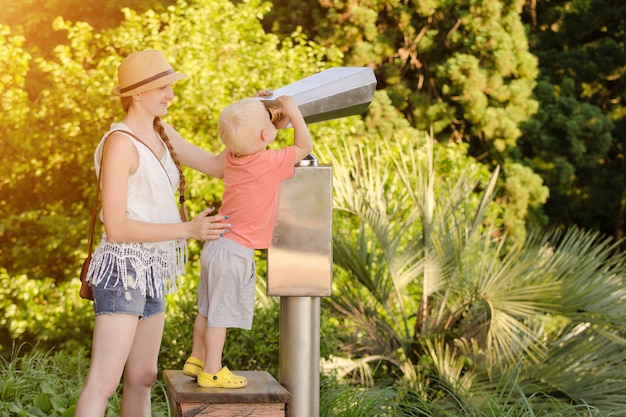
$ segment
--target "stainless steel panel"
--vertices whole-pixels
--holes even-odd
[[[296,166],[293,178],[284,181],[281,187],[280,203],[271,247],[268,249],[267,278],[267,294],[271,296],[330,296],[332,280],[332,166]]]

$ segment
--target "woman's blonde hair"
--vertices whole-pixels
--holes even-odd
[[[223,144],[227,147],[229,151],[236,155],[246,155],[250,153],[251,149],[255,144],[254,141],[258,139],[264,123],[269,119],[269,114],[260,100],[253,98],[245,98],[228,106],[222,111],[218,120],[218,135]]]

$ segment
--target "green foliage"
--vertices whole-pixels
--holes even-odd
[[[39,347],[26,353],[19,348],[14,348],[9,359],[0,357],[0,416],[7,417],[34,417],[38,416],[61,417],[70,417],[74,415],[75,405],[83,385],[89,362],[88,356],[84,348],[56,352],[48,351],[42,351]],[[157,382],[153,391],[152,416],[157,417],[169,416],[168,406],[164,399],[165,389],[162,382]],[[121,395],[118,390],[110,401],[105,416],[110,417],[119,416]]]
[[[0,210],[2,221],[0,228],[0,263],[13,273],[28,273],[37,278],[54,277],[57,281],[77,273],[81,246],[86,239],[86,224],[88,212],[83,208],[90,205],[85,196],[90,185],[94,184],[93,174],[89,170],[91,159],[89,153],[92,145],[86,142],[81,123],[90,123],[92,119],[85,93],[98,89],[98,84],[83,88],[89,84],[89,76],[95,72],[76,64],[72,65],[70,60],[55,66],[38,59],[38,68],[47,71],[48,83],[58,81],[55,88],[40,89],[43,84],[38,85],[36,97],[31,96],[30,74],[21,85],[25,100],[12,108],[14,112],[29,111],[29,117],[18,120],[4,119],[0,122],[1,140],[4,148],[9,151],[2,154],[2,170],[7,173],[0,185]],[[89,53],[85,51],[83,58],[87,59]]]
[[[0,358],[0,416],[47,416],[68,417],[73,415],[75,402],[79,394],[80,384],[84,379],[88,362],[82,350],[73,355],[63,354],[54,355],[50,352],[31,352],[25,354],[16,348],[12,353],[10,360]]]
[[[514,373],[509,373],[498,381],[496,394],[480,393],[474,396],[457,395],[450,391],[442,389],[429,395],[421,390],[389,384],[366,389],[338,383],[334,378],[322,378],[320,390],[320,417],[367,417],[384,416],[388,417],[431,416],[449,417],[456,416],[520,417],[529,415],[554,416],[575,416],[598,417],[612,415],[586,405],[569,405],[549,396],[542,396],[546,401],[536,401],[539,396],[534,397],[525,394],[516,380]],[[37,349],[26,353],[16,348],[9,359],[0,358],[0,417],[32,417],[36,416],[71,417],[84,380],[88,363],[88,356],[84,350],[52,352],[43,352]],[[163,383],[159,380],[153,389],[152,398],[152,416],[165,417],[170,415],[165,395],[166,391]],[[120,396],[119,390],[113,397],[106,412],[107,417],[119,416]]]
[[[611,413],[604,413],[591,406],[585,405],[563,404],[558,398],[543,394],[533,395],[526,394],[512,372],[498,380],[494,392],[478,392],[470,393],[460,389],[460,393],[447,389],[444,381],[437,381],[438,390],[405,387],[401,386],[384,384],[366,389],[338,383],[334,380],[327,378],[322,381],[320,404],[320,415],[326,417],[374,417],[383,416],[387,417],[420,416],[455,417],[500,417],[504,416],[513,417],[536,416],[552,417],[575,416],[595,417],[615,415]]]
[[[531,224],[536,228],[548,226],[548,220],[540,209],[549,197],[549,186],[544,185],[542,180],[539,176],[535,175],[532,169],[527,166],[517,162],[508,161],[504,166],[503,170],[506,174],[507,179],[504,184],[505,190],[503,194],[506,200],[506,209],[502,212],[504,228],[509,235],[509,239],[523,241],[526,235],[527,223]],[[503,202],[501,198],[499,201]]]
[[[355,4],[338,1],[301,3],[297,5],[279,0],[267,20],[276,29],[288,34],[296,25],[302,25],[315,40],[321,43],[340,47],[346,53],[346,62],[352,65],[375,65],[380,79],[379,84],[392,96],[395,106],[404,112],[415,127],[427,130],[434,126],[434,133],[441,138],[444,131],[457,137],[478,137],[487,142],[502,141],[512,143],[520,134],[515,129],[516,121],[525,119],[536,110],[536,102],[530,99],[536,75],[536,61],[528,51],[525,35],[519,16],[523,2],[483,2],[479,5],[463,1],[451,2],[417,2],[407,3],[383,1]],[[312,9],[313,24],[305,24],[307,19],[302,11]]]
[[[339,229],[334,236],[334,264],[338,271],[335,294],[327,302],[343,328],[342,347],[348,357],[325,362],[342,376],[359,376],[367,382],[391,377],[428,392],[437,391],[440,383],[458,398],[479,393],[496,397],[499,387],[493,383],[517,366],[519,389],[526,397],[519,406],[551,408],[550,401],[543,401],[540,393],[563,393],[565,403],[591,404],[606,413],[624,409],[626,400],[620,387],[624,381],[623,331],[626,264],[626,255],[615,253],[621,242],[577,229],[532,231],[521,243],[509,244],[497,226],[499,208],[492,201],[497,170],[486,183],[475,164],[462,164],[463,159],[457,155],[460,170],[452,169],[442,177],[436,164],[439,146],[427,138],[422,149],[395,151],[395,143],[382,145],[374,150],[347,150],[333,155],[335,200],[339,225],[354,225]],[[509,395],[491,400],[503,407],[511,401]]]
[[[80,299],[78,292],[80,285],[78,278],[57,284],[52,279],[35,280],[23,275],[10,276],[5,269],[0,269],[0,341],[0,355],[7,355],[14,345],[37,346],[43,350],[55,348],[73,350],[90,345],[93,326],[93,310],[89,302]]]
[[[429,132],[440,139],[470,144],[469,153],[490,167],[500,166],[504,173],[499,178],[498,196],[507,220],[504,225],[508,234],[522,240],[525,234],[526,222],[531,221],[535,226],[546,224],[541,208],[547,198],[547,190],[537,174],[528,170],[524,172],[525,179],[520,178],[519,161],[510,156],[521,134],[520,124],[536,113],[539,104],[532,94],[538,74],[537,58],[531,54],[521,16],[524,2],[519,0],[506,2],[495,0],[477,2],[432,0],[404,2],[392,1],[346,2],[341,0],[296,2],[273,0],[275,6],[265,19],[265,26],[286,35],[299,25],[319,44],[338,47],[344,54],[346,65],[369,65],[376,70],[380,95],[386,95],[392,107],[385,104],[383,117],[399,111],[413,128]],[[381,118],[375,118],[387,134],[389,122]]]
[[[618,238],[624,235],[624,198],[626,178],[624,174],[623,149],[626,139],[625,119],[626,85],[625,79],[626,47],[626,3],[614,0],[564,1],[559,0],[529,8],[523,14],[529,26],[533,53],[538,57],[541,75],[535,94],[541,104],[539,111],[533,118],[522,125],[524,134],[520,142],[521,156],[535,172],[539,173],[552,193],[544,208],[552,224],[566,226],[577,225],[583,228],[596,230]]]
[[[24,87],[31,57],[23,48],[24,37],[12,34],[9,26],[0,25],[0,62],[6,65],[2,66],[5,70],[0,77],[1,108],[3,113],[2,132],[3,136],[10,133],[5,126],[18,125],[23,124],[26,120],[28,113],[26,105],[27,97]],[[8,149],[4,154],[15,155],[18,149]],[[2,174],[2,178],[9,178],[9,172],[3,169]],[[0,168],[7,168],[3,163]]]
[[[75,224],[70,221],[75,214],[76,204],[64,204],[62,195],[72,189],[72,180],[75,176],[71,169],[67,169],[59,153],[49,155],[44,145],[56,142],[56,138],[50,135],[48,119],[39,131],[33,115],[41,113],[40,102],[35,103],[30,98],[27,86],[29,66],[33,64],[31,55],[22,48],[24,38],[11,34],[10,28],[3,25],[0,29],[0,61],[4,70],[0,78],[1,105],[3,116],[0,120],[0,140],[4,151],[0,157],[0,216],[2,220],[0,226],[0,264],[9,270],[19,273],[33,273],[39,277],[67,275],[71,270],[66,262],[58,262],[59,248],[64,243],[70,247],[78,247],[83,236],[78,234]],[[69,260],[75,260],[75,253],[69,253]],[[68,251],[67,246],[59,251]]]
[[[171,4],[175,4],[175,0],[107,0],[106,2],[86,1],[49,0],[44,3],[37,0],[24,0],[17,2],[6,0],[0,0],[0,8],[3,12],[0,16],[0,24],[9,25],[23,34],[27,41],[29,49],[36,49],[46,57],[50,57],[54,48],[57,44],[67,43],[63,33],[47,30],[40,30],[44,27],[49,27],[50,23],[58,16],[62,16],[67,20],[75,22],[79,21],[86,22],[98,29],[115,26],[123,19],[121,8],[129,6],[136,10],[144,11],[150,9],[163,10]]]
[[[322,386],[321,390],[325,393],[320,397],[320,415],[329,417],[334,416],[358,416],[362,417],[371,416],[383,416],[392,417],[406,415],[401,412],[404,404],[399,403],[397,391],[392,387],[387,387],[375,388],[364,390],[347,386],[337,385],[335,381],[331,379],[322,380]],[[410,407],[414,407],[413,403]]]

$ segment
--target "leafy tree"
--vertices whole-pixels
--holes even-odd
[[[17,2],[9,0],[0,0],[0,24],[8,25],[25,37],[27,44],[27,49],[37,51],[47,58],[52,58],[55,45],[68,43],[64,33],[51,30],[42,30],[42,28],[49,28],[55,18],[61,16],[66,20],[74,22],[86,22],[98,31],[108,27],[113,27],[119,24],[123,19],[122,8],[129,7],[138,11],[156,10],[163,11],[167,6],[175,4],[175,0],[126,0],[86,1],[48,0],[44,2],[36,0],[24,0]]]
[[[385,90],[395,108],[399,109],[413,127],[433,133],[440,140],[463,141],[470,144],[470,154],[490,166],[500,165],[503,169],[501,202],[506,205],[507,217],[518,219],[506,223],[508,233],[523,239],[528,207],[517,207],[515,199],[520,198],[529,204],[534,220],[544,222],[539,209],[548,196],[547,189],[535,173],[518,167],[520,161],[512,160],[507,152],[515,148],[521,133],[519,125],[537,111],[538,103],[532,96],[537,74],[537,60],[529,51],[525,30],[521,18],[523,0],[508,1],[490,0],[478,2],[459,0],[450,2],[433,0],[351,2],[342,0],[306,1],[275,0],[273,11],[265,17],[266,28],[288,34],[299,26],[319,44],[337,46],[345,55],[347,65],[369,65],[376,70],[379,88]]]
[[[616,0],[559,1],[537,1],[535,7],[528,7],[524,15],[530,28],[532,51],[538,57],[541,75],[535,94],[541,104],[538,114],[522,125],[524,134],[520,141],[521,155],[533,169],[540,174],[552,191],[544,209],[553,224],[567,226],[576,225],[597,230],[620,239],[625,233],[625,187],[626,179],[623,152],[626,141],[626,122],[624,106],[626,98],[626,3]]]
[[[2,76],[2,105],[4,117],[0,120],[0,138],[4,151],[1,156],[0,211],[2,219],[0,233],[2,265],[9,270],[32,271],[41,276],[53,276],[67,272],[66,262],[58,263],[57,255],[60,242],[65,240],[70,248],[77,248],[81,239],[70,220],[83,207],[80,194],[69,201],[64,198],[73,193],[81,182],[74,167],[78,154],[73,151],[70,135],[55,135],[54,119],[61,120],[68,112],[57,106],[67,103],[62,99],[54,106],[62,115],[52,115],[46,111],[45,102],[48,96],[44,90],[40,97],[34,98],[28,94],[28,73],[30,67],[36,65],[31,55],[22,48],[24,40],[21,36],[11,35],[10,28],[2,26],[0,56],[5,70]],[[52,275],[43,275],[46,262]],[[64,136],[69,143],[58,140]]]
[[[621,222],[609,226],[606,222],[613,222],[621,207],[620,191],[623,187],[620,183],[624,178],[623,172],[612,172],[611,149],[614,145],[612,133],[615,124],[597,106],[576,98],[573,79],[565,78],[556,86],[542,80],[537,87],[536,94],[541,100],[541,112],[523,125],[525,133],[520,142],[519,154],[524,155],[532,169],[541,175],[551,192],[545,207],[546,212],[554,225],[572,226],[578,224],[616,236],[621,236]]]

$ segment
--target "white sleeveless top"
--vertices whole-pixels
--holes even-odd
[[[145,243],[111,243],[106,238],[106,232],[103,230],[102,241],[94,252],[89,269],[87,280],[95,286],[105,280],[105,285],[109,284],[114,285],[120,279],[125,288],[138,288],[145,295],[161,298],[167,293],[177,291],[177,282],[184,273],[187,256],[187,248],[185,239]],[[135,146],[139,155],[139,164],[137,170],[128,177],[127,211],[126,216],[131,219],[153,223],[181,223],[179,211],[174,198],[180,179],[178,171],[165,143],[165,154],[160,162],[149,148],[127,135]],[[99,174],[104,140],[115,130],[131,130],[122,123],[113,123],[109,131],[103,137],[97,147],[94,156],[96,176]],[[137,273],[135,277],[129,276],[126,271],[129,266]],[[110,282],[115,265],[118,273],[114,282]]]

